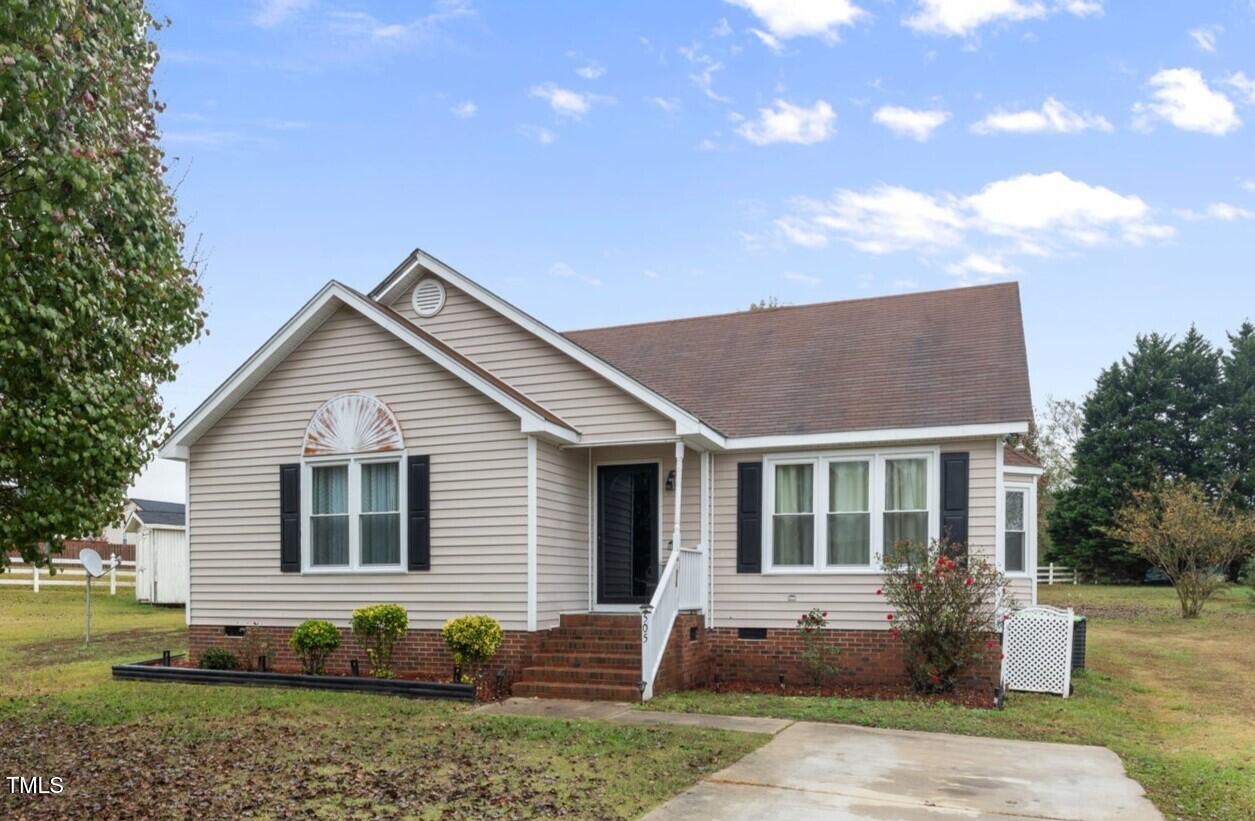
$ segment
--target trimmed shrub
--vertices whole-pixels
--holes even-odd
[[[935,540],[929,546],[904,542],[894,546],[886,558],[885,580],[881,591],[893,611],[888,614],[891,636],[903,640],[906,648],[906,667],[914,690],[924,693],[942,693],[952,691],[965,673],[982,660],[1000,654],[1000,646],[993,637],[993,611],[999,592],[1006,589],[1005,577],[982,558],[967,556],[964,546]]]
[[[312,675],[320,675],[324,673],[326,659],[341,645],[341,635],[339,629],[326,620],[311,619],[304,622],[294,629],[289,641],[290,646],[300,659],[304,673]]]
[[[198,667],[202,669],[223,670],[234,670],[239,669],[239,662],[235,654],[224,648],[216,647],[211,647],[200,653],[198,659]]]
[[[405,636],[408,628],[408,613],[402,606],[395,604],[377,604],[355,609],[352,614],[352,629],[355,636],[365,647],[373,676],[379,678],[393,678],[394,674],[391,667],[392,652],[395,644]]]
[[[818,688],[837,676],[840,671],[837,659],[840,653],[840,648],[833,646],[824,634],[828,624],[828,613],[817,608],[813,608],[797,618],[797,632],[802,645],[802,660],[814,685]]]
[[[463,681],[475,682],[478,678],[483,664],[495,654],[503,639],[504,633],[499,623],[488,615],[466,615],[448,621],[442,628],[442,636],[452,654],[456,668],[471,671],[471,675],[462,674]]]

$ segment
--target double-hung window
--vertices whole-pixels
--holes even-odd
[[[306,512],[304,553],[306,569],[312,571],[379,571],[402,570],[401,555],[405,527],[400,505],[405,493],[405,478],[400,457],[363,456],[306,461],[303,507]]]
[[[1030,493],[1028,487],[1019,487],[1008,485],[1005,490],[1003,514],[1004,518],[1002,563],[1004,572],[1011,574],[1026,573],[1029,559],[1029,543]]]
[[[900,541],[926,542],[934,536],[939,518],[935,472],[937,459],[935,451],[894,450],[864,453],[844,452],[801,456],[787,453],[765,458],[765,509],[772,513],[764,525],[764,566],[768,572],[855,572],[880,570],[882,555]]]

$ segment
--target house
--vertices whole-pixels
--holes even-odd
[[[126,544],[135,545],[136,577],[136,596],[138,600],[158,604],[182,604],[186,602],[188,585],[188,552],[184,504],[133,498],[128,501],[129,514],[123,527]]]
[[[137,509],[136,500],[128,498],[124,504],[121,517],[114,523],[104,528],[96,538],[113,545],[133,544],[127,539],[126,526],[131,514]]]
[[[709,681],[797,676],[795,620],[810,607],[826,608],[847,674],[867,680],[897,679],[903,672],[878,588],[883,544],[947,534],[1005,569],[1019,602],[1035,600],[1034,466],[1007,462],[1006,437],[1026,432],[1032,415],[1018,287],[1010,283],[559,333],[423,251],[416,250],[368,294],[329,282],[175,430],[160,455],[188,462],[191,582],[187,609],[192,653],[231,642],[249,624],[283,648],[292,626],[315,616],[345,627],[355,606],[394,601],[408,608],[411,630],[397,657],[406,673],[446,677],[450,666],[438,630],[450,616],[486,612],[501,622],[507,634],[495,663],[513,677],[515,694],[629,699]],[[338,670],[364,655],[348,639],[330,662]]]

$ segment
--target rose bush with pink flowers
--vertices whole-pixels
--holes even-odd
[[[951,692],[965,674],[981,661],[999,657],[1000,649],[996,641],[991,639],[993,612],[1000,591],[1005,594],[1006,581],[996,568],[982,558],[969,556],[962,545],[935,540],[929,544],[899,543],[886,555],[886,577],[877,594],[884,596],[891,609],[886,619],[893,625],[889,635],[905,643],[906,668],[913,687],[923,693]]]

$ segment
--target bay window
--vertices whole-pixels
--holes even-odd
[[[923,543],[936,536],[939,518],[936,450],[893,449],[876,452],[845,452],[767,456],[764,461],[764,508],[772,514],[763,524],[764,569],[768,572],[873,572],[881,569],[884,552],[902,539]]]
[[[403,569],[401,561],[404,524],[400,505],[405,492],[401,457],[380,458],[376,454],[322,459],[307,459],[304,468],[302,508],[305,512],[304,545],[306,571],[397,571]]]

